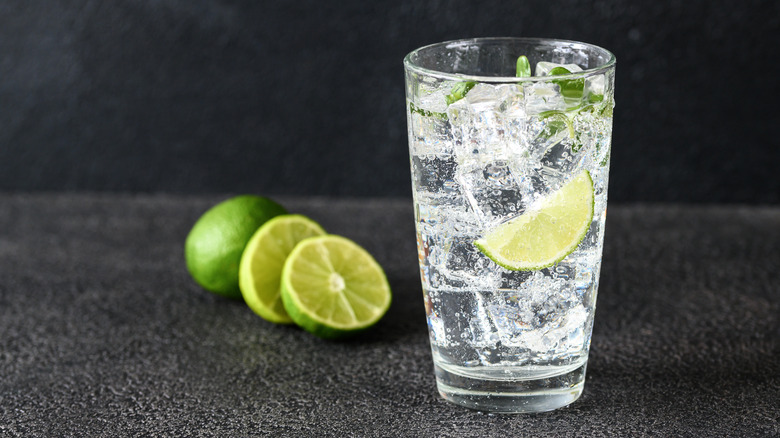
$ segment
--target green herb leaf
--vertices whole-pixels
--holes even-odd
[[[411,102],[409,102],[410,111],[421,115],[425,117],[431,117],[438,118],[442,120],[447,120],[447,114],[443,113],[429,111],[418,107]]]
[[[598,114],[603,117],[608,117],[608,118],[613,116],[613,106],[614,106],[613,102],[607,102],[601,109]]]
[[[551,119],[548,123],[551,136],[555,135],[563,129],[567,129],[569,138],[575,139],[575,133],[574,127],[572,122],[564,112],[557,110],[548,110],[539,114],[540,119]]]
[[[592,104],[602,102],[604,98],[603,94],[600,94],[590,93],[588,97],[588,102]]]
[[[562,94],[564,98],[573,99],[581,99],[583,95],[584,85],[584,78],[578,78],[580,79],[560,80],[553,80],[553,82],[559,85]],[[559,66],[552,69],[549,74],[550,76],[565,75],[572,74],[568,69]]]
[[[531,68],[530,63],[527,57],[523,55],[523,56],[518,57],[516,67],[516,77],[531,77]]]
[[[476,82],[470,81],[466,82],[460,82],[454,85],[450,93],[444,97],[448,106],[455,102],[463,98],[467,93],[470,90],[476,85]]]
[[[611,151],[607,153],[607,154],[604,158],[600,163],[599,165],[602,166],[602,167],[607,165],[610,159]]]
[[[566,68],[561,66],[557,66],[550,70],[549,74],[550,76],[563,75],[567,75],[572,73],[567,69]]]

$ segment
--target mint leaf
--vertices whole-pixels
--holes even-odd
[[[516,67],[516,77],[531,77],[531,67],[527,57],[523,55],[523,56],[518,57]]]
[[[564,112],[557,110],[550,110],[539,113],[539,116],[541,120],[550,119],[547,122],[551,137],[564,129],[568,131],[569,138],[574,139],[576,134],[574,128],[572,121],[567,116]]]
[[[571,74],[571,71],[570,71],[564,67],[560,66],[559,66],[552,68],[549,73],[550,76],[562,75],[566,75]]]
[[[558,84],[564,98],[575,99],[581,99],[583,95],[584,85],[584,78],[578,78],[580,79],[560,80],[554,80],[551,82]],[[559,66],[552,69],[549,73],[550,76],[565,75],[572,74],[568,69]]]
[[[588,102],[592,104],[602,102],[604,98],[603,94],[600,94],[590,93],[588,97]]]
[[[449,105],[463,98],[469,90],[471,90],[477,83],[469,80],[468,82],[460,82],[454,85],[450,93],[445,96],[445,100],[448,106]]]
[[[429,111],[418,107],[411,102],[409,102],[410,111],[421,115],[425,117],[431,117],[438,118],[443,120],[447,120],[447,114],[443,113]]]

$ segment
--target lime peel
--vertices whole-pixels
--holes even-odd
[[[479,250],[497,264],[507,269],[515,271],[524,271],[539,270],[554,265],[576,250],[586,235],[593,219],[594,203],[593,181],[588,171],[583,171],[557,191],[541,201],[538,207],[495,227],[474,243]]]

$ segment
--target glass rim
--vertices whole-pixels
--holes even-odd
[[[526,37],[479,37],[472,38],[452,40],[435,43],[420,47],[408,53],[402,61],[407,70],[444,80],[465,81],[473,81],[483,83],[506,83],[529,82],[542,82],[551,80],[551,76],[535,76],[527,77],[505,76],[486,76],[444,72],[423,67],[414,63],[411,58],[422,51],[430,48],[470,44],[493,41],[495,42],[506,41],[530,43],[562,43],[579,45],[592,50],[601,51],[608,55],[607,62],[597,67],[592,68],[564,75],[555,75],[554,80],[583,78],[598,74],[602,74],[616,66],[616,57],[612,52],[597,45],[571,40],[552,38]]]

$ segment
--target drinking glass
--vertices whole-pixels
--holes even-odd
[[[437,385],[442,397],[454,403],[483,411],[511,413],[548,411],[570,404],[582,394],[593,324],[605,226],[614,90],[615,57],[608,50],[589,44],[564,40],[521,38],[480,38],[439,43],[414,50],[404,58],[409,147],[420,272]]]

